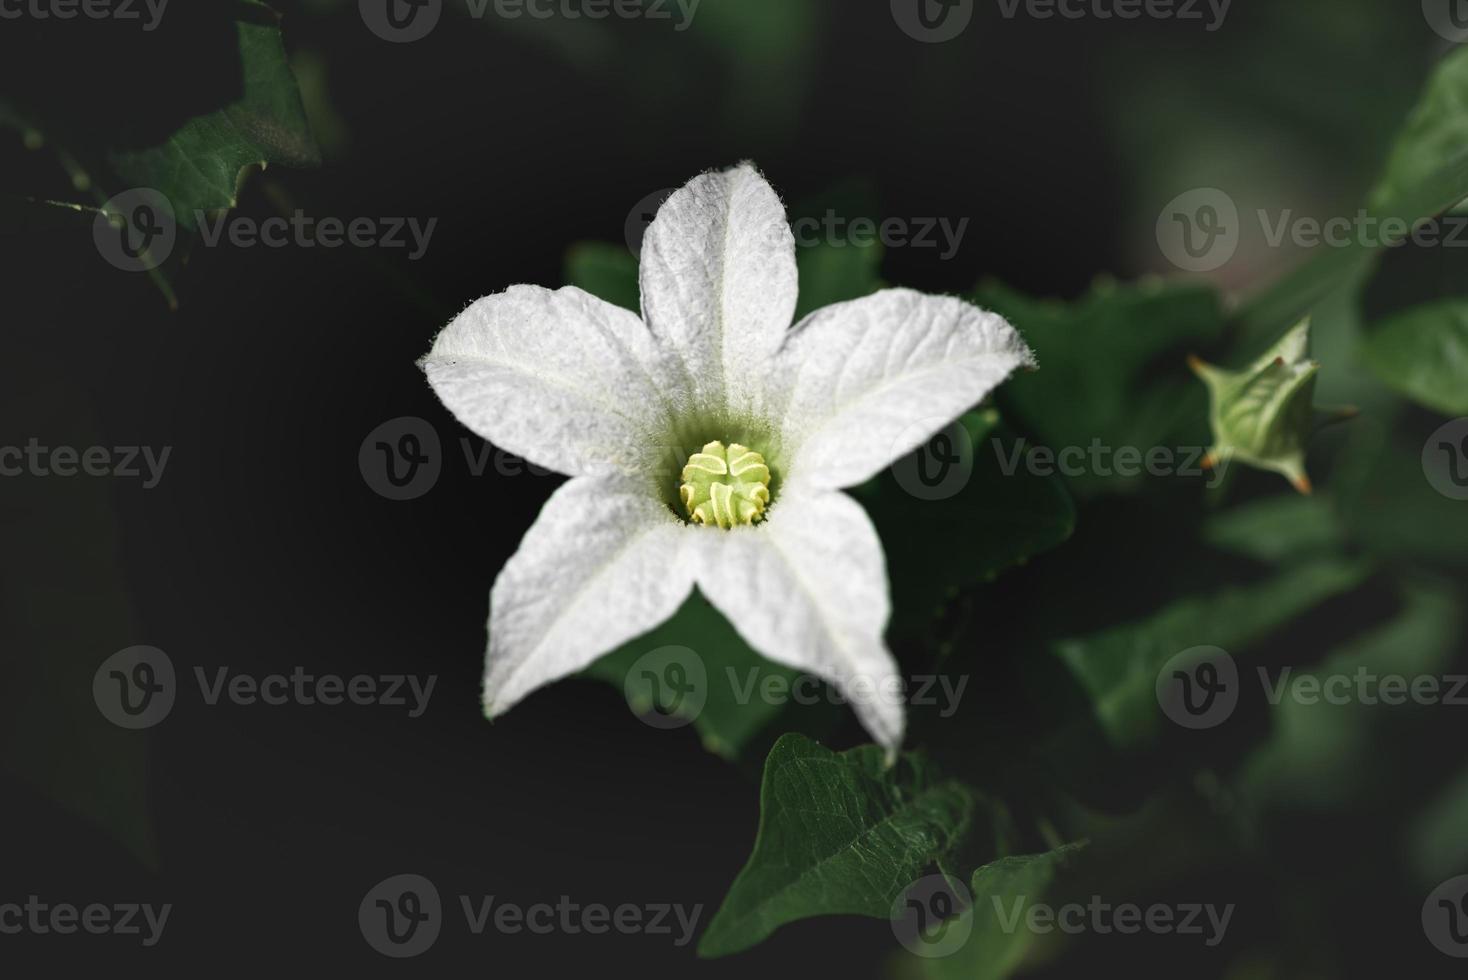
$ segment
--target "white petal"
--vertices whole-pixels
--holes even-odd
[[[430,352],[420,363],[437,395],[462,424],[499,447],[546,468],[571,475],[638,469],[640,453],[646,452],[666,428],[665,382],[653,339],[637,316],[572,286],[555,291],[533,286],[516,286],[473,303],[439,334]]]
[[[489,639],[483,694],[486,713],[492,717],[506,710],[533,690],[583,669],[601,655],[657,626],[673,614],[689,594],[693,583],[689,529],[635,480],[617,477],[575,478],[556,490],[494,583],[490,598]]]
[[[862,507],[842,492],[802,493],[786,489],[762,524],[730,530],[698,529],[698,587],[750,645],[771,660],[825,679],[842,692],[874,739],[893,753],[901,742],[904,724],[900,674],[882,639],[890,612],[884,555],[876,532]]]
[[[751,164],[727,171],[701,175],[668,198],[645,235],[639,269],[644,318],[661,343],[676,352],[683,363],[686,378],[699,406],[748,410],[757,378],[788,332],[793,318],[798,289],[794,242],[783,205],[772,188]]]
[[[778,356],[779,367],[771,383],[780,389],[771,399],[783,403],[783,434],[790,461],[787,479],[825,488],[846,487],[863,482],[915,448],[976,403],[1017,368],[1035,361],[1015,329],[1004,318],[952,297],[930,296],[908,290],[886,290],[865,298],[834,305],[815,312],[795,327]]]

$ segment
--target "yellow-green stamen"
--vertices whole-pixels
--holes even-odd
[[[692,455],[683,469],[679,494],[686,515],[692,523],[729,529],[737,525],[751,525],[761,519],[770,499],[770,471],[761,454],[735,442],[726,448],[721,441],[706,443],[701,451]]]

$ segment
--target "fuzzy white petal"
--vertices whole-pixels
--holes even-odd
[[[693,584],[689,530],[639,480],[616,477],[574,478],[552,495],[493,585],[490,600],[489,635],[483,694],[486,713],[493,718],[537,688],[584,669],[601,655],[655,627],[672,615],[689,595]]]
[[[438,396],[462,424],[497,446],[548,469],[571,475],[636,470],[655,433],[665,430],[667,381],[654,339],[636,315],[571,286],[555,291],[533,286],[515,286],[502,293],[482,298],[467,308],[438,335],[430,353],[419,362]]]
[[[880,540],[863,508],[841,492],[802,493],[797,490],[783,493],[763,524],[728,531],[698,530],[698,587],[750,645],[771,660],[827,680],[845,695],[872,737],[891,752],[900,744],[905,725],[898,667],[882,639],[890,613],[885,562]]]
[[[1016,330],[1000,316],[954,298],[896,289],[818,310],[795,327],[778,356],[778,369],[771,374],[772,403],[783,404],[782,432],[792,459],[787,479],[825,488],[849,487],[863,482],[918,446],[981,399],[1016,369],[1035,362]]]
[[[779,197],[757,170],[747,163],[728,171],[703,174],[669,197],[646,232],[642,249],[640,275],[643,315],[657,340],[679,356],[696,405],[747,411],[755,394],[755,383],[789,331],[796,306],[798,282],[793,235]]]

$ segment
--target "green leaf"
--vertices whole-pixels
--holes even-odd
[[[583,242],[572,246],[566,256],[564,275],[566,283],[583,289],[602,299],[640,314],[640,293],[638,275],[638,261],[625,247],[595,242]]]
[[[1468,521],[1463,520],[1463,502],[1443,495],[1424,476],[1421,446],[1429,438],[1436,422],[1399,436],[1373,418],[1363,418],[1352,425],[1351,439],[1345,447],[1332,482],[1341,517],[1352,536],[1377,556],[1458,567],[1468,562]]]
[[[700,956],[715,957],[737,952],[761,942],[782,924],[818,915],[855,914],[887,919],[898,896],[935,863],[942,867],[971,828],[976,808],[976,797],[961,784],[941,779],[922,758],[905,754],[893,769],[885,768],[882,749],[868,745],[837,754],[800,735],[786,735],[776,743],[766,762],[760,800],[760,824],[752,854],[699,943]]]
[[[1408,117],[1391,150],[1382,175],[1369,199],[1373,210],[1389,211],[1422,196],[1424,189],[1443,186],[1444,174],[1468,174],[1468,49],[1456,48],[1448,53],[1437,66],[1418,103]],[[1436,195],[1440,202],[1429,214],[1451,207],[1468,195],[1468,181],[1461,180]]]
[[[1468,105],[1468,48],[1459,47],[1445,57],[1429,81],[1424,94],[1396,140],[1382,176],[1370,196],[1365,215],[1380,230],[1385,222],[1400,222],[1403,229],[1450,209],[1468,197],[1468,120],[1463,106]],[[1247,338],[1263,344],[1300,319],[1331,293],[1362,281],[1374,266],[1379,248],[1407,238],[1405,230],[1400,234],[1364,237],[1345,248],[1329,248],[1250,298],[1234,317]]]
[[[997,411],[988,409],[966,414],[954,423],[968,438],[955,438],[953,426],[936,438],[946,440],[943,452],[934,451],[932,441],[921,453],[897,462],[863,500],[882,538],[892,585],[894,634],[921,635],[953,595],[992,579],[1000,572],[1065,542],[1075,530],[1076,510],[1061,480],[1053,475],[1037,475],[1018,460],[1027,446],[1002,422]],[[921,475],[946,457],[957,461],[947,465],[970,468],[968,477],[946,477],[934,485],[941,490],[948,478],[962,479],[961,489],[937,499],[925,499],[908,490],[924,491]],[[893,472],[904,474],[901,482]]]
[[[583,672],[585,676],[607,682],[625,693],[628,677],[642,657],[669,645],[692,650],[703,666],[705,680],[696,712],[682,711],[683,718],[693,713],[692,723],[707,750],[732,761],[740,758],[753,748],[767,746],[774,736],[769,732],[776,719],[788,714],[798,714],[817,731],[836,711],[832,704],[827,712],[804,712],[799,709],[817,707],[792,703],[786,693],[800,674],[766,659],[748,646],[723,616],[696,590],[674,616],[648,633],[599,659]],[[760,693],[770,684],[780,692],[779,697],[765,697]]]
[[[1217,295],[1206,287],[1148,283],[1130,286],[1102,284],[1076,303],[1032,300],[995,283],[983,283],[973,295],[974,302],[1007,316],[1038,355],[1039,370],[1012,378],[997,395],[1008,419],[1053,449],[1088,448],[1098,441],[1105,449],[1202,446],[1206,435],[1207,402],[1204,391],[1194,381],[1186,368],[1185,355],[1213,342],[1221,334],[1223,319]],[[1137,489],[1142,477],[1104,476],[1089,470],[1067,482],[1080,494]]]
[[[243,85],[236,99],[212,111],[189,119],[158,144],[142,148],[108,147],[105,158],[123,186],[147,186],[162,192],[172,203],[181,228],[191,231],[197,228],[196,213],[233,207],[245,169],[270,164],[305,167],[319,164],[319,152],[310,133],[298,88],[287,61],[277,15],[263,4],[242,0],[234,27]]]
[[[166,197],[181,235],[169,255],[157,256],[148,272],[172,307],[177,305],[174,283],[202,214],[234,207],[241,182],[250,167],[271,165],[314,166],[321,161],[282,42],[278,13],[256,0],[229,0],[223,4],[194,7],[164,19],[132,59],[140,64],[120,64],[114,47],[65,49],[56,56],[103,59],[103,66],[87,65],[95,77],[116,73],[129,81],[120,91],[148,92],[150,97],[121,106],[116,93],[91,87],[79,96],[73,85],[48,85],[0,97],[0,124],[22,128],[28,141],[49,146],[74,189],[102,207],[116,194],[145,187]],[[46,63],[45,68],[60,74],[74,68]],[[32,56],[49,60],[54,54],[44,47]]]
[[[1005,857],[979,868],[973,875],[971,885],[973,905],[960,916],[970,924],[959,923],[949,928],[971,929],[961,949],[951,956],[924,960],[925,975],[932,980],[1002,980],[1017,971],[1036,935],[1022,925],[1006,932],[1005,923],[1013,920],[1016,910],[1021,917],[1029,905],[1043,900],[1057,873],[1064,869],[1085,846],[1087,842],[1075,842],[1044,853]]]
[[[1390,317],[1369,335],[1364,346],[1363,357],[1368,366],[1391,388],[1422,405],[1452,416],[1468,415],[1468,298],[1454,297],[1414,308]]]
[[[1394,707],[1359,703],[1333,704],[1321,697],[1310,703],[1285,696],[1273,709],[1273,735],[1240,772],[1237,784],[1247,805],[1253,809],[1265,804],[1325,808],[1349,806],[1354,796],[1381,793],[1394,777],[1400,761],[1393,751],[1385,751],[1380,728]],[[1398,675],[1409,678],[1437,676],[1451,664],[1463,624],[1461,594],[1455,589],[1427,583],[1409,583],[1403,588],[1401,613],[1331,653],[1315,669],[1297,669],[1292,677],[1355,676],[1361,669],[1377,677]],[[1421,717],[1435,710],[1407,706],[1396,711]],[[1413,854],[1423,854],[1424,838],[1414,838]],[[1446,696],[1451,682],[1440,689]],[[1461,823],[1455,835],[1461,839]]]
[[[1206,521],[1202,533],[1203,541],[1212,547],[1272,564],[1280,564],[1338,550],[1343,542],[1343,528],[1326,498],[1296,494],[1282,494],[1266,498],[1213,515]]]
[[[1218,646],[1235,655],[1329,598],[1348,592],[1365,580],[1368,564],[1329,559],[1309,562],[1284,570],[1261,582],[1230,588],[1215,594],[1180,600],[1141,620],[1110,628],[1094,635],[1060,641],[1054,653],[1089,696],[1095,721],[1111,744],[1123,748],[1138,745],[1161,731],[1167,723],[1156,700],[1156,679],[1163,666],[1176,654],[1197,646]]]

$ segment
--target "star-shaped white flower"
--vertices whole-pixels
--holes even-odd
[[[900,675],[883,638],[891,609],[880,539],[863,509],[841,490],[872,478],[972,406],[1033,356],[1005,319],[959,300],[894,289],[820,310],[791,328],[798,293],[794,240],[779,198],[753,165],[697,177],[667,200],[645,235],[640,264],[642,318],[578,289],[517,286],[473,303],[442,331],[421,365],[439,398],[467,428],[504,449],[572,478],[553,494],[492,587],[483,698],[487,716],[498,715],[541,686],[569,675],[671,617],[696,586],[751,646],[773,661],[821,677],[846,696],[875,740],[894,752],[905,730]]]

